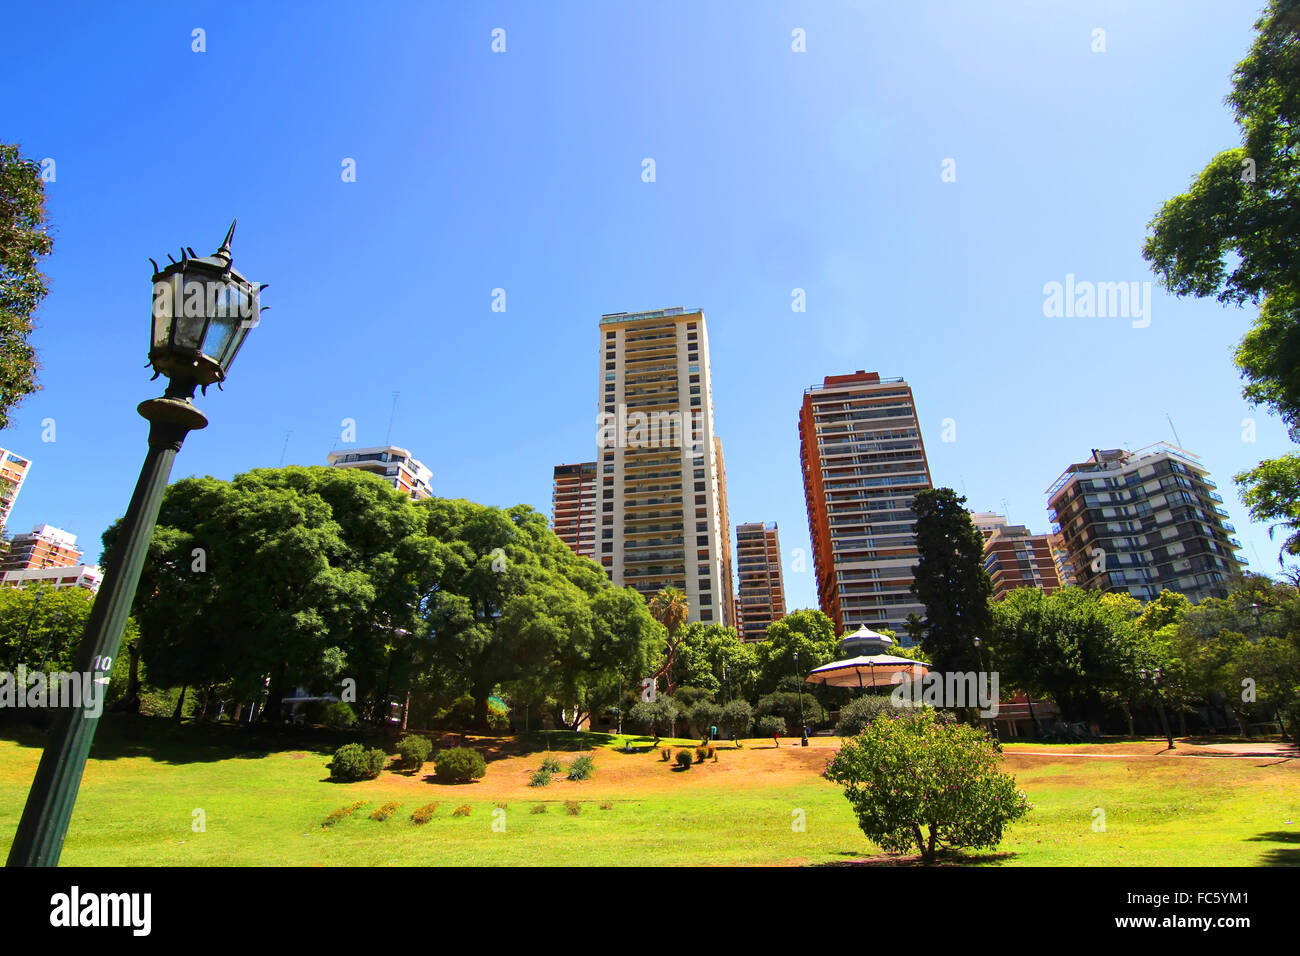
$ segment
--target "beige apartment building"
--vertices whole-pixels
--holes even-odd
[[[707,326],[702,310],[678,308],[653,311],[608,314],[601,317],[598,434],[598,559],[616,585],[633,587],[649,599],[663,586],[674,585],[688,594],[691,620],[732,625],[735,613],[721,444],[714,432]]]

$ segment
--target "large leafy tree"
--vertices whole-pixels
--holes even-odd
[[[916,537],[919,559],[914,571],[912,591],[926,608],[922,646],[937,671],[979,672],[981,665],[975,639],[984,637],[991,622],[989,606],[992,588],[983,560],[983,539],[963,505],[966,499],[947,487],[918,492],[911,505],[916,517]]]
[[[35,376],[38,366],[35,351],[28,340],[33,328],[33,315],[47,292],[47,282],[39,267],[41,259],[51,252],[53,244],[46,221],[44,186],[39,165],[21,157],[17,146],[0,143],[0,430],[9,426],[9,412],[38,387]]]
[[[835,659],[838,645],[833,621],[820,610],[800,609],[771,624],[767,631],[767,639],[755,644],[758,671],[757,692],[766,695],[781,689],[805,689],[803,678],[811,670]]]
[[[749,696],[757,673],[757,655],[755,645],[742,641],[734,629],[717,623],[697,622],[685,626],[678,646],[674,671],[674,684],[705,689],[722,699]]]
[[[1272,0],[1256,25],[1257,36],[1247,56],[1236,67],[1228,100],[1242,134],[1242,145],[1217,154],[1185,192],[1165,202],[1152,222],[1143,253],[1167,288],[1176,295],[1213,296],[1228,304],[1258,303],[1260,313],[1237,349],[1235,361],[1245,381],[1244,396],[1252,402],[1273,408],[1295,431],[1300,425],[1300,81],[1300,0]],[[1256,520],[1295,521],[1300,481],[1300,457],[1286,456],[1235,476]],[[1292,555],[1300,545],[1292,533],[1285,546]]]
[[[1004,683],[1037,696],[1052,696],[1067,720],[1101,720],[1107,696],[1127,693],[1136,674],[1142,667],[1155,665],[1141,655],[1143,645],[1127,608],[1099,592],[1070,587],[1049,595],[1036,588],[1019,588],[993,606],[989,640],[990,660]]]

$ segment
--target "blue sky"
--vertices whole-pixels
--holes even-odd
[[[144,368],[152,258],[188,245],[207,255],[236,215],[235,265],[268,288],[270,310],[245,344],[225,389],[200,401],[212,424],[189,438],[172,474],[227,477],[258,466],[322,463],[352,417],[360,446],[384,442],[395,390],[400,394],[390,436],[433,468],[435,492],[505,506],[523,501],[549,514],[551,466],[594,455],[600,313],[701,306],[709,324],[717,432],[723,438],[732,521],[779,521],[791,607],[817,605],[812,570],[795,571],[792,552],[809,547],[795,424],[803,390],[828,375],[866,368],[913,384],[934,480],[1039,531],[1047,528],[1045,488],[1093,447],[1138,447],[1178,435],[1217,479],[1252,566],[1274,571],[1277,546],[1247,521],[1230,476],[1290,447],[1280,422],[1243,402],[1231,354],[1254,312],[1170,297],[1153,285],[1152,321],[1044,317],[1045,282],[1154,281],[1139,254],[1148,221],[1218,151],[1240,142],[1222,97],[1251,40],[1260,0],[1168,0],[1164,2],[634,3],[594,2],[363,5],[85,4],[9,11],[0,138],[56,165],[47,193],[56,242],[37,334],[43,390],[23,404],[0,442],[35,461],[8,530],[49,522],[75,533],[93,560],[102,530],[125,509],[144,452],[146,427],[133,407],[160,390]],[[791,312],[792,289],[806,290],[807,312]],[[494,288],[506,289],[506,312],[491,311]],[[506,52],[491,51],[493,29],[505,29]],[[192,52],[194,28],[206,30],[206,52]],[[656,182],[641,181],[645,157],[656,161]],[[806,53],[791,51],[793,30],[805,31]],[[356,182],[342,181],[343,160],[356,160]],[[1094,28],[1105,30],[1105,53],[1092,53]],[[943,419],[955,419],[955,441],[941,441]],[[1243,418],[1256,420],[1256,441],[1243,441]],[[940,178],[947,158],[956,160],[956,182]]]

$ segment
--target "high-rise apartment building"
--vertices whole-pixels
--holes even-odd
[[[1165,442],[1135,451],[1094,449],[1089,460],[1071,465],[1048,490],[1050,514],[1063,541],[1074,576],[1081,587],[1128,593],[1144,601],[1158,596],[1162,588],[1181,593],[1193,601],[1226,596],[1228,579],[1244,568],[1234,552],[1241,548],[1215,486],[1198,457]]]
[[[43,524],[35,527],[32,532],[13,536],[8,552],[0,562],[0,572],[19,571],[30,569],[55,568],[66,568],[75,566],[79,563],[82,552],[76,546],[76,536],[53,526]]]
[[[597,560],[596,535],[597,462],[556,465],[553,472],[552,529],[577,555]]]
[[[333,467],[360,469],[382,477],[397,490],[407,494],[415,500],[432,497],[431,481],[432,471],[412,456],[406,449],[390,445],[344,451],[331,451],[328,456],[328,464]]]
[[[739,578],[738,607],[738,629],[743,640],[764,640],[769,625],[785,616],[785,604],[778,530],[776,523],[753,522],[736,525],[736,561]]]
[[[30,461],[0,446],[0,531],[4,530],[15,501],[29,471],[31,465]]]
[[[904,628],[910,613],[923,618],[926,610],[909,591],[918,558],[911,505],[916,494],[932,486],[911,388],[902,378],[882,379],[878,373],[859,370],[852,374],[826,377],[823,384],[805,390],[800,416],[801,459],[821,610],[834,620],[837,634],[863,626],[893,630],[901,646],[911,642]]]
[[[689,620],[732,624],[734,612],[734,587],[731,577],[721,446],[714,433],[707,327],[702,310],[675,308],[656,311],[606,314],[600,320],[600,363],[598,558],[616,585],[633,587],[648,598],[670,584],[686,592],[691,606]]]
[[[993,585],[992,600],[1001,601],[1013,590],[1023,587],[1033,587],[1050,594],[1060,590],[1061,584],[1049,534],[1032,534],[1025,526],[1009,525],[1005,516],[991,513],[971,513],[972,521],[984,536],[984,565]]]

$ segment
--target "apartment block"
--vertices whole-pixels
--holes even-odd
[[[906,381],[860,370],[852,374],[825,377],[823,384],[805,390],[799,421],[804,486],[821,609],[835,622],[837,634],[862,627],[891,629],[902,647],[911,643],[904,629],[909,614],[924,617],[925,609],[909,591],[918,558],[911,505],[916,494],[932,486],[912,391]]]
[[[707,326],[702,310],[679,308],[603,315],[600,321],[599,439],[598,444],[599,562],[607,569],[614,584],[633,587],[648,598],[668,584],[684,590],[690,602],[690,620],[730,625],[734,619],[734,586],[731,575],[722,446],[714,432]]]
[[[1182,593],[1193,601],[1226,596],[1228,579],[1240,573],[1245,564],[1235,554],[1241,548],[1215,485],[1197,456],[1165,442],[1134,451],[1093,449],[1090,459],[1071,465],[1048,490],[1049,510],[1077,583],[1082,587],[1128,593],[1144,601],[1156,597],[1163,588]]]
[[[8,552],[0,562],[0,572],[21,571],[29,569],[68,568],[79,564],[82,552],[76,546],[76,536],[53,526],[43,524],[35,527],[32,532],[13,536]]]
[[[16,499],[30,469],[32,462],[0,446],[0,531],[4,530]]]
[[[93,592],[97,592],[102,581],[102,573],[100,567],[87,565],[75,565],[68,567],[50,567],[5,571],[0,574],[0,586],[12,587],[39,586],[51,586],[57,589],[65,587],[81,587]]]
[[[406,449],[389,445],[345,451],[331,451],[328,456],[328,464],[333,467],[359,469],[382,477],[397,490],[407,494],[414,499],[432,498],[431,480],[432,476],[431,470],[418,460]]]
[[[753,522],[736,525],[736,561],[739,578],[737,630],[745,641],[765,639],[768,625],[786,616],[778,527],[776,523]]]
[[[596,537],[597,462],[557,465],[553,470],[552,528],[575,554],[595,560],[597,556]]]
[[[1025,526],[1009,524],[1005,516],[991,513],[971,513],[972,521],[984,536],[984,565],[993,585],[993,601],[1003,600],[1012,590],[1023,587],[1033,587],[1051,595],[1062,587],[1049,534],[1033,534]]]

